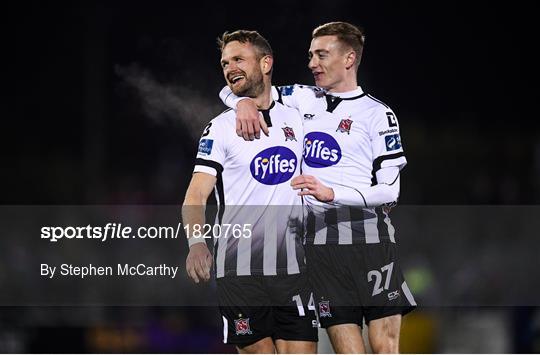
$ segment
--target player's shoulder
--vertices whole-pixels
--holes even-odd
[[[282,86],[277,87],[278,90],[281,96],[300,95],[306,97],[310,97],[319,98],[324,97],[326,91],[320,87],[301,84],[296,84],[292,85],[288,85]]]
[[[366,94],[363,97],[362,104],[364,105],[364,109],[366,109],[375,112],[375,113],[392,111],[392,110],[388,104],[368,93],[364,93]]]
[[[213,118],[210,122],[214,124],[221,125],[226,125],[227,123],[234,122],[236,118],[236,114],[234,110],[232,108],[228,108]]]

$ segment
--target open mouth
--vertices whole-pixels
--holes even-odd
[[[245,77],[244,75],[234,75],[229,78],[229,82],[234,85],[235,84],[236,84],[242,80],[246,78]]]
[[[321,79],[323,74],[324,73],[318,72],[313,72],[314,79],[317,81]]]

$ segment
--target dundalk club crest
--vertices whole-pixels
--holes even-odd
[[[291,140],[297,141],[295,134],[292,128],[287,126],[281,129],[284,131],[285,139],[285,141],[289,140],[293,141]]]
[[[250,318],[239,318],[241,319],[234,320],[235,324],[235,327],[236,335],[241,335],[252,334],[252,332],[250,328],[249,319]]]
[[[353,122],[350,118],[346,119],[342,119],[338,126],[338,127],[335,132],[339,131],[343,133],[345,133],[350,134],[350,130]]]

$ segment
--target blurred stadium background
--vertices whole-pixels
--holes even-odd
[[[409,163],[402,177],[401,206],[431,206],[440,212],[453,205],[459,212],[495,208],[496,214],[476,221],[449,212],[447,225],[456,237],[455,242],[448,230],[423,244],[425,235],[396,211],[401,255],[413,292],[425,306],[404,319],[402,339],[402,352],[502,353],[540,352],[540,303],[492,298],[493,294],[508,295],[514,287],[537,295],[540,289],[537,267],[534,216],[520,223],[528,227],[517,245],[507,238],[515,220],[499,219],[497,207],[531,209],[540,201],[540,125],[535,113],[536,83],[532,78],[535,61],[531,51],[538,41],[532,10],[516,3],[498,5],[488,2],[409,4],[335,0],[251,2],[151,2],[121,0],[68,2],[27,1],[8,4],[5,49],[7,84],[3,130],[2,205],[180,205],[189,181],[198,137],[205,123],[224,109],[217,95],[223,84],[215,38],[226,30],[255,29],[268,39],[275,52],[274,84],[313,83],[306,65],[311,29],[327,21],[344,20],[363,26],[368,36],[358,79],[364,90],[389,104],[400,118],[403,142]],[[0,352],[183,352],[196,353],[231,352],[235,349],[221,344],[221,325],[217,310],[210,307],[152,307],[104,306],[26,307],[0,304]],[[466,302],[473,281],[467,278],[480,263],[485,269],[473,303]],[[454,304],[438,304],[432,290],[441,291],[451,281]],[[508,276],[498,266],[512,264],[522,258],[529,260]],[[0,291],[7,291],[6,276],[0,268]],[[464,253],[479,263],[466,265],[461,261]],[[436,249],[439,237],[449,252]],[[179,247],[179,259],[182,264],[186,249]],[[483,307],[481,290],[486,291],[488,301]],[[24,265],[24,253],[12,259]],[[433,267],[434,254],[439,263]]]

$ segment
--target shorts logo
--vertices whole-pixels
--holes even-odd
[[[350,131],[353,121],[349,119],[342,119],[338,126],[338,127],[335,132],[340,131],[341,133],[345,133],[350,134]]]
[[[280,146],[276,146],[265,149],[254,157],[250,165],[250,170],[254,179],[263,184],[268,185],[276,185],[288,181],[293,175],[296,170],[298,160],[293,151],[286,147]]]
[[[384,137],[385,139],[386,151],[391,151],[396,150],[401,148],[401,139],[399,134],[392,134],[394,135],[389,135]]]
[[[304,139],[304,149],[303,154],[305,163],[312,168],[325,168],[337,164],[340,160],[342,155],[340,146],[337,142],[331,135],[321,132],[309,132]]]
[[[313,114],[306,113],[305,115],[304,113],[304,119],[307,120],[312,120],[315,115]]]
[[[235,324],[235,327],[236,335],[248,335],[252,334],[252,332],[250,328],[249,319],[250,318],[239,318],[241,319],[234,320]]]
[[[326,317],[332,317],[332,315],[330,309],[329,301],[322,301],[320,302],[319,303],[319,315],[321,318]]]
[[[389,292],[387,295],[387,296],[389,300],[394,300],[400,297],[400,293],[399,290],[395,290],[397,291]]]
[[[297,141],[295,135],[295,134],[292,128],[287,126],[281,129],[284,131],[285,138],[285,141],[289,140],[293,141],[291,140]]]
[[[211,139],[201,139],[199,144],[198,151],[200,154],[205,155],[210,155],[212,150],[213,144],[213,140]]]

